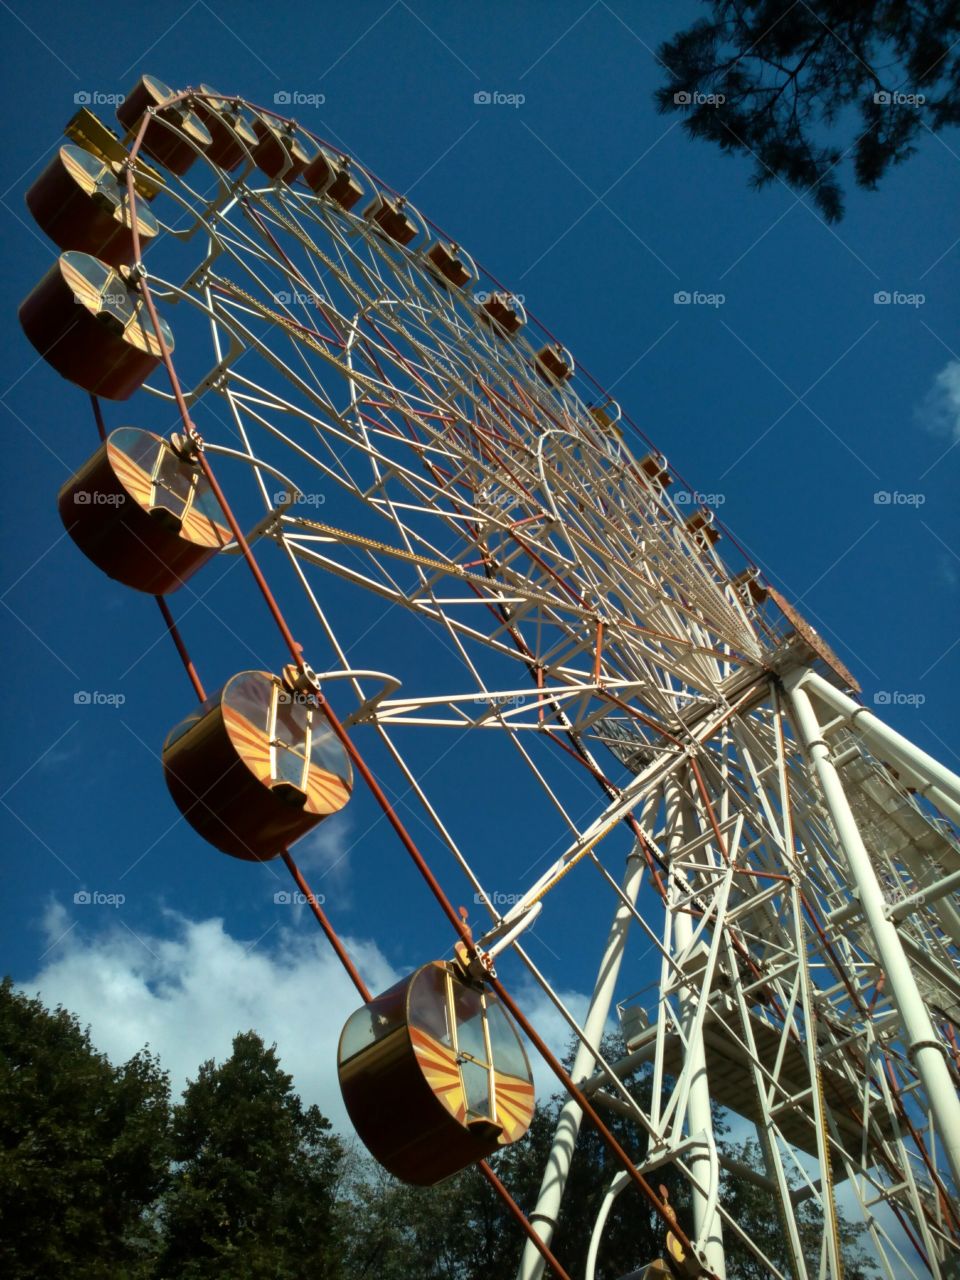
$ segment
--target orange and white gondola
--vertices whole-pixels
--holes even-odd
[[[423,230],[422,218],[410,204],[401,196],[393,199],[381,192],[364,211],[364,217],[373,224],[375,230],[378,234],[403,246],[410,245]]]
[[[259,141],[250,118],[237,102],[217,95],[209,85],[201,84],[196,96],[190,99],[192,109],[211,134],[211,143],[206,150],[206,158],[213,164],[227,172],[235,170],[246,160],[250,160]]]
[[[129,425],[115,429],[85,464],[62,486],[57,503],[63,525],[79,549],[108,576],[134,589],[156,595],[172,593],[233,539],[211,489],[195,460],[179,455],[168,441],[150,432]]]
[[[321,146],[317,154],[302,173],[303,182],[317,195],[322,195],[345,210],[350,211],[363,196],[364,187],[357,175],[357,168],[347,156],[338,156]]]
[[[296,181],[315,158],[316,147],[293,122],[285,122],[275,118],[260,116],[254,120],[253,128],[258,140],[253,155],[254,163],[272,181],[280,181],[289,185]]]
[[[534,1088],[529,1062],[514,1025],[493,993],[466,978],[456,963],[431,962],[356,1011],[346,1023],[339,1042],[338,1065],[341,1092],[356,1131],[372,1155],[394,1176],[413,1185],[433,1185],[519,1139],[528,1129],[534,1110]]]
[[[117,109],[117,118],[127,131],[130,142],[140,127],[144,116],[151,107],[155,110],[145,130],[142,148],[149,156],[177,176],[184,176],[202,152],[206,151],[213,141],[210,132],[185,99],[168,106],[161,105],[175,95],[169,86],[155,77],[144,74]]]
[[[520,299],[513,294],[506,292],[498,291],[490,293],[484,292],[478,293],[477,298],[480,304],[479,319],[501,336],[514,336],[526,323],[526,313]]]
[[[25,194],[26,203],[38,225],[60,249],[81,251],[93,255],[111,266],[130,265],[136,258],[126,186],[119,178],[116,164],[99,158],[76,144],[63,144]],[[159,222],[143,200],[137,203],[136,221],[141,251],[147,248],[159,233]]]
[[[456,243],[436,239],[424,252],[423,258],[425,267],[439,283],[451,285],[460,290],[465,289],[470,283],[478,278],[478,271],[470,256]]]
[[[125,400],[136,391],[162,360],[161,348],[143,300],[114,267],[86,253],[70,249],[63,253],[19,307],[19,317],[24,332],[39,354],[62,376],[92,394],[115,400]],[[174,350],[173,334],[160,316],[160,330],[168,351]]]
[[[193,829],[217,849],[244,860],[265,861],[277,856],[328,817],[340,811],[350,798],[354,776],[348,754],[311,696],[289,690],[281,678],[262,671],[245,671],[236,675],[168,733],[162,755],[165,778],[173,800]]]

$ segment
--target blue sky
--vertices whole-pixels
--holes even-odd
[[[272,9],[242,1],[132,10],[94,3],[74,12],[42,1],[0,11],[16,130],[8,130],[2,182],[6,295],[0,363],[7,457],[0,620],[11,681],[3,762],[3,970],[78,1010],[110,1052],[128,1053],[149,1037],[181,1075],[249,1024],[278,1039],[303,1087],[337,1110],[317,1048],[298,1026],[297,1010],[324,988],[324,1047],[353,1004],[298,908],[277,908],[273,870],[240,865],[208,849],[176,819],[155,758],[167,729],[190,708],[190,693],[153,605],[100,576],[63,537],[54,502],[59,486],[96,446],[86,398],[37,360],[17,325],[15,306],[51,262],[52,248],[32,227],[22,196],[74,111],[74,94],[127,92],[142,71],[178,86],[202,82],[268,104],[278,92],[324,95],[324,105],[297,107],[299,117],[401,190],[512,289],[608,388],[693,486],[717,497],[721,515],[770,576],[821,629],[890,720],[927,750],[956,765],[959,570],[956,501],[960,432],[960,359],[956,334],[959,138],[923,133],[917,155],[872,194],[849,190],[847,219],[833,229],[783,184],[748,190],[749,163],[687,140],[676,117],[656,116],[650,98],[659,78],[653,49],[700,10],[698,5],[397,3]],[[399,866],[399,853],[367,799],[358,795],[343,819],[315,842],[304,859],[338,926],[359,945],[373,986],[448,947],[446,926]],[[485,843],[504,869],[533,862],[538,834],[506,757],[479,762],[485,785],[465,785],[464,763],[428,734],[410,748],[439,802],[476,829],[479,866]],[[184,627],[209,688],[242,667],[285,662],[257,598],[232,570]],[[566,992],[590,987],[605,913],[589,897],[568,901],[570,947],[536,956]],[[401,623],[365,634],[361,617],[352,636],[357,666],[417,664],[417,636]],[[108,409],[108,424],[160,425],[138,398]],[[75,905],[79,889],[124,896],[122,906]],[[123,705],[76,705],[79,690],[123,696]],[[877,292],[924,296],[920,305],[874,303]],[[722,304],[676,304],[677,292],[723,296]],[[512,811],[509,826],[491,818],[490,790]],[[482,91],[525,99],[519,104],[474,102]],[[291,613],[308,642],[306,615],[289,595]]]

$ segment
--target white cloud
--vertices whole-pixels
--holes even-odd
[[[571,1044],[574,1035],[563,1016],[540,986],[529,979],[515,985],[505,983],[524,1014],[555,1055],[562,1060]],[[543,1100],[562,1090],[562,1085],[551,1069],[531,1045],[522,1037],[532,1067],[537,1096]],[[585,994],[559,989],[556,994],[581,1027],[587,1015],[589,999]],[[613,1030],[613,1024],[608,1021],[607,1030]]]
[[[268,1044],[276,1042],[281,1062],[305,1102],[316,1102],[337,1128],[348,1128],[336,1076],[336,1047],[343,1024],[359,1003],[358,994],[317,928],[294,929],[281,922],[257,944],[232,937],[218,918],[194,921],[171,913],[169,937],[134,936],[119,919],[94,935],[75,927],[52,948],[41,971],[20,985],[29,994],[38,993],[49,1008],[61,1003],[89,1027],[94,1044],[115,1062],[124,1061],[148,1042],[170,1074],[175,1097],[203,1060],[229,1057],[233,1035],[253,1027]],[[343,939],[372,991],[386,989],[400,978],[373,942]],[[69,928],[70,918],[62,905],[49,908],[43,926],[52,944]]]
[[[78,906],[71,915],[62,904],[51,904],[42,923],[50,949],[37,973],[18,985],[30,995],[38,994],[49,1008],[61,1004],[89,1028],[94,1045],[119,1064],[148,1043],[169,1072],[175,1098],[206,1058],[225,1059],[238,1032],[254,1028],[267,1044],[276,1042],[281,1063],[305,1103],[316,1103],[339,1131],[350,1132],[337,1081],[336,1048],[343,1024],[359,1003],[358,994],[312,919],[295,908],[277,908],[283,918],[261,939],[240,940],[227,932],[221,919],[194,920],[168,911],[164,937],[132,933],[119,914],[102,925],[107,909]],[[515,990],[519,1004],[552,1049],[561,1056],[571,1036],[565,1022],[539,987],[523,982]],[[344,943],[372,992],[383,992],[401,978],[373,941],[344,937]],[[560,1086],[533,1048],[527,1045],[539,1095],[546,1098]],[[585,1016],[587,997],[574,991],[562,991],[560,997],[578,1020]],[[83,913],[96,911],[98,931],[91,930]]]
[[[294,846],[293,852],[297,862],[311,880],[316,880],[315,890],[329,896],[334,893],[342,910],[352,904],[349,884],[351,872],[350,854],[355,842],[353,835],[354,821],[348,808],[327,819]]]
[[[960,441],[960,359],[954,359],[947,363],[943,369],[937,374],[933,384],[916,413],[919,422],[930,431],[951,436],[955,440]]]

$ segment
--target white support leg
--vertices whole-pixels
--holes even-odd
[[[685,1067],[692,1073],[686,1108],[687,1131],[690,1136],[701,1134],[713,1138],[713,1121],[702,1031],[692,1035],[700,996],[694,988],[683,985],[678,992],[682,1023],[688,1042]],[[702,1251],[710,1270],[722,1280],[726,1277],[721,1220],[718,1212],[710,1210],[707,1196],[691,1183],[690,1189],[693,1219],[693,1241]],[[668,847],[672,856],[691,837],[685,811],[685,798],[674,776],[664,786],[667,815]],[[693,919],[687,911],[676,910],[673,919],[675,957],[683,956],[693,941]],[[711,1179],[710,1156],[706,1150],[694,1147],[689,1159],[690,1172],[703,1187],[708,1187]],[[671,894],[676,894],[676,880],[671,876]]]
[[[867,922],[877,947],[877,957],[900,1015],[908,1055],[914,1062],[924,1087],[955,1187],[960,1191],[960,1104],[944,1055],[944,1048],[934,1029],[894,922],[886,916],[886,901],[871,860],[858,829],[837,770],[834,765],[809,698],[803,687],[795,687],[790,694],[795,721],[805,750],[818,779]]]
[[[631,908],[636,903],[645,864],[638,851],[634,850],[629,856],[622,886],[624,899],[619,899],[583,1029],[587,1042],[597,1044],[602,1037],[611,1006],[632,916]],[[561,1111],[535,1209],[530,1215],[530,1220],[546,1245],[551,1243],[568,1177],[582,1117],[581,1109],[571,1098]],[[540,1280],[544,1270],[544,1260],[528,1240],[525,1245],[517,1280]],[[571,1071],[572,1079],[581,1085],[594,1069],[595,1059],[586,1042],[578,1045]]]
[[[802,686],[817,696],[834,713],[844,718],[850,728],[864,739],[873,753],[882,759],[888,759],[910,776],[910,781],[953,821],[960,824],[960,777],[815,672],[807,671],[801,679]]]

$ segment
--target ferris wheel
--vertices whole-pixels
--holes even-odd
[[[774,1278],[842,1277],[837,1198],[858,1209],[885,1276],[951,1276],[960,1264],[960,843],[960,779],[862,707],[855,678],[784,597],[766,583],[730,534],[573,355],[462,247],[356,160],[275,111],[202,87],[178,92],[145,75],[118,109],[119,132],[82,108],[26,199],[37,222],[63,252],[20,308],[25,334],[56,371],[90,395],[101,442],[59,494],[61,519],[79,549],[113,579],[156,598],[195,693],[162,747],[167,786],[184,819],[213,846],[239,859],[284,860],[360,993],[335,1064],[351,1120],[374,1157],[403,1180],[428,1185],[477,1162],[528,1235],[519,1276],[568,1275],[550,1249],[584,1116],[622,1162],[597,1215],[585,1276],[592,1280],[621,1191],[634,1186],[661,1217],[663,1248],[636,1274],[725,1277],[724,1242],[739,1238]],[[419,875],[449,922],[451,946],[387,992],[371,994],[290,849],[364,787],[398,840],[397,883]],[[167,599],[218,557],[241,556],[277,626],[280,644],[271,670],[241,670],[209,696]],[[534,1214],[526,1220],[485,1159],[524,1134],[533,1114],[533,1054],[541,1055],[569,1091]],[[531,954],[530,939],[566,936],[572,902],[579,916],[578,954],[597,961],[596,986],[580,1020]],[[724,1204],[723,1174],[751,1177],[779,1206],[787,1267],[765,1256]],[[569,1073],[558,1063],[497,972],[499,962],[538,985],[579,1042]],[[713,1132],[713,1103],[755,1126],[763,1167],[732,1169]],[[166,407],[175,429],[166,435],[105,421],[102,400]],[[647,1155],[632,1162],[603,1122],[609,1112],[632,1119]],[[434,785],[445,742],[458,743],[463,794]],[[403,644],[352,638],[364,611],[413,639]],[[804,1204],[823,1218],[821,1258],[805,1257],[798,1221]],[[671,1206],[657,1179],[666,1164],[681,1172],[687,1199]],[[624,1051],[612,1061],[600,1049],[611,1018],[618,1018]],[[653,1075],[649,1106],[623,1083],[642,1066]],[[382,770],[409,795],[415,822],[389,801]],[[295,638],[283,607],[295,598],[313,624]]]

